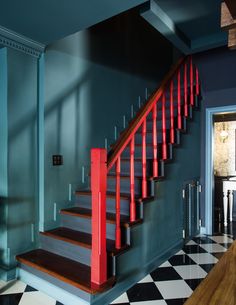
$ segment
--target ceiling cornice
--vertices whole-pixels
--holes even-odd
[[[44,51],[46,46],[40,43],[30,39],[29,38],[1,26],[0,27],[0,44],[4,46],[12,48],[32,56],[35,57],[39,58],[40,56]]]

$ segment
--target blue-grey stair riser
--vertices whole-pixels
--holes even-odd
[[[146,158],[149,159],[153,159],[153,154],[154,154],[153,150],[154,150],[152,145],[150,146],[151,145],[147,146],[146,147]],[[136,144],[135,149],[135,158],[142,158],[142,146],[137,146]],[[125,158],[130,158],[130,149],[128,146],[122,153],[122,157]],[[157,155],[158,159],[162,159],[162,144],[158,144],[157,151]],[[180,133],[179,131],[175,129],[175,144],[180,144]],[[113,171],[114,173],[114,170]]]
[[[123,179],[121,176],[120,183],[120,192],[123,193],[130,193],[130,179]],[[108,177],[107,182],[107,190],[115,192],[116,190],[116,179]],[[142,187],[142,180],[140,179],[136,179],[135,177],[134,184],[135,194],[140,195],[141,195]]]
[[[120,192],[123,193],[130,193],[130,179],[125,179],[121,177],[120,180]],[[110,192],[116,192],[116,179],[108,176],[107,179],[107,191]],[[141,179],[136,179],[135,177],[135,194],[141,194],[141,191],[142,183]],[[134,174],[136,174],[135,172]]]
[[[61,223],[63,227],[66,227],[71,229],[80,231],[88,233],[91,233],[91,218],[86,218],[69,215],[61,214]],[[107,223],[106,227],[107,233],[107,238],[110,239],[115,239],[115,225],[113,224]]]
[[[88,293],[82,290],[56,278],[44,272],[38,270],[38,269],[22,264],[20,264],[21,269],[22,269],[28,272],[29,273],[34,275],[60,288],[69,292],[69,293],[79,297],[83,299],[87,302],[90,302],[91,298],[91,294]]]
[[[149,132],[149,133],[146,134],[146,143],[148,144],[152,144],[153,142],[153,134]],[[137,133],[135,136],[135,143],[138,144],[142,144],[142,135],[141,133]],[[161,143],[163,138],[162,134],[163,133],[157,130],[157,142],[160,143]],[[167,129],[166,134],[166,138],[167,144],[170,140],[170,131],[171,130]]]
[[[125,161],[121,159],[121,173],[125,175],[129,175],[130,173],[130,160]],[[134,162],[135,168],[135,175],[138,176],[142,176],[142,162],[134,160],[136,161]],[[149,175],[150,176],[152,172],[152,160],[147,160],[147,175]],[[115,169],[113,167],[110,172],[111,174],[115,173]]]
[[[75,206],[77,206],[85,208],[91,208],[91,195],[77,195],[76,197]],[[129,215],[129,206],[130,200],[128,199],[122,199],[121,197],[120,202],[121,214],[128,215]],[[107,212],[115,213],[116,198],[107,197],[106,200],[106,202]]]
[[[72,243],[59,240],[49,236],[41,235],[40,236],[40,240],[41,248],[45,250],[53,253],[76,261],[86,265],[90,266],[91,260],[91,250],[87,248],[72,244]]]

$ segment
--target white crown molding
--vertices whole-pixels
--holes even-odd
[[[30,39],[29,38],[1,26],[0,27],[0,43],[4,46],[12,48],[38,58],[43,53],[45,49],[45,45],[42,44]]]

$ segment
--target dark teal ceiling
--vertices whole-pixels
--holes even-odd
[[[1,28],[5,28],[31,39],[36,42],[47,45],[57,40],[86,28],[127,10],[131,8],[142,4],[141,8],[141,15],[155,28],[174,44],[178,48],[185,53],[195,52],[226,44],[227,38],[227,34],[220,29],[220,14],[221,0],[118,0],[6,0],[2,0],[0,14],[0,34],[5,33]]]
[[[0,18],[0,26],[4,27],[34,40],[43,44],[47,44],[66,36],[88,27],[140,4],[145,2],[147,0],[7,0],[1,1]]]

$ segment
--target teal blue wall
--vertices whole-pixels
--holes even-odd
[[[15,255],[31,248],[35,246],[36,233],[38,224],[37,207],[37,150],[36,139],[37,95],[37,59],[11,49],[4,48],[0,51],[4,54],[5,75],[1,82],[1,87],[3,83],[7,92],[5,119],[7,123],[1,130],[1,137],[4,135],[8,137],[1,149],[6,152],[5,162],[7,167],[6,174],[2,176],[2,181],[6,186],[5,197],[4,201],[5,205],[4,221],[6,225],[6,237],[2,251],[6,254],[1,257],[1,264],[4,269],[11,270],[15,265]],[[1,196],[5,193],[3,189]],[[5,101],[1,99],[1,104]]]
[[[126,123],[131,117],[131,104],[137,111],[139,95],[144,100],[146,87],[151,92],[160,82],[172,63],[173,50],[170,44],[157,32],[140,17],[136,11],[131,11],[104,22],[84,31],[75,34],[53,44],[47,48],[45,56],[45,186],[45,228],[50,228],[58,225],[60,218],[54,219],[55,205],[57,210],[69,204],[69,185],[72,184],[72,191],[81,188],[86,188],[88,183],[82,183],[82,167],[85,166],[85,175],[89,173],[90,157],[90,148],[95,147],[104,147],[105,137],[108,142],[108,147],[114,140],[114,127],[121,131],[123,127],[123,116],[126,115]],[[64,164],[58,167],[52,166],[52,154],[63,154]]]

